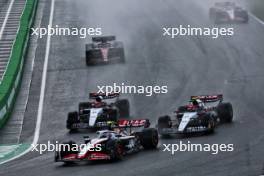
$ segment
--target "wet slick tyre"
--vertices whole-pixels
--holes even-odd
[[[233,120],[233,108],[231,103],[220,103],[217,107],[217,113],[221,123],[231,123]]]
[[[92,104],[89,102],[83,102],[79,103],[79,113],[81,116],[84,112],[84,109],[87,109],[92,107]]]
[[[147,129],[143,129],[141,134],[140,141],[140,142],[144,149],[156,149],[158,144],[159,139],[158,135],[158,131],[154,128],[145,128]]]
[[[124,152],[123,147],[118,141],[114,140],[111,140],[107,141],[106,145],[106,149],[110,157],[111,162],[112,161],[116,161],[124,159],[123,158]]]
[[[161,137],[169,137],[169,135],[167,134],[163,134],[163,129],[167,128],[171,128],[171,120],[170,116],[161,116],[160,118],[159,116],[158,122],[158,126],[157,124],[159,134],[163,136]]]
[[[77,144],[73,141],[69,141],[67,142],[63,142],[61,146],[60,144],[59,151],[56,151],[55,154],[55,162],[56,162],[60,159],[58,158],[62,159],[66,156],[70,154],[78,154],[78,150],[76,150]],[[71,164],[75,162],[72,161],[64,161],[65,164]]]
[[[210,134],[214,133],[215,127],[215,122],[213,118],[210,118],[208,121],[208,125],[207,126],[208,130],[207,133]]]
[[[74,111],[75,112],[70,112],[68,113],[68,117],[66,123],[66,128],[70,130],[74,130],[72,129],[72,125],[75,123],[78,123],[78,112]]]
[[[130,105],[128,100],[126,99],[119,99],[121,100],[117,100],[115,103],[116,107],[119,109],[119,113],[121,118],[128,118],[130,115]]]

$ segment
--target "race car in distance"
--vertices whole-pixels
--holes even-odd
[[[212,21],[216,24],[225,23],[230,23],[238,22],[247,23],[249,20],[249,16],[247,10],[243,9],[243,8],[236,5],[235,3],[231,2],[217,2],[219,3],[215,3],[214,7],[211,7],[209,11],[209,16]]]
[[[71,132],[72,131],[79,129],[98,129],[107,128],[110,123],[111,125],[111,122],[117,122],[117,121],[120,117],[125,118],[129,117],[129,101],[126,99],[119,99],[120,94],[118,93],[111,93],[107,94],[103,93],[90,93],[89,96],[92,101],[84,102],[79,103],[79,111],[69,112],[66,124],[67,130],[68,128]],[[109,102],[105,102],[106,99],[115,99],[115,101]]]
[[[92,65],[96,64],[124,62],[125,60],[125,56],[123,43],[119,41],[116,41],[116,40],[115,36],[103,36],[101,37],[93,37],[92,39],[92,43],[88,44],[86,44],[86,65]]]
[[[140,151],[144,149],[156,149],[158,144],[158,131],[154,128],[149,128],[150,125],[149,120],[145,119],[131,120],[119,119],[117,125],[110,130],[105,130],[97,131],[97,137],[93,139],[90,139],[89,136],[84,137],[85,139],[84,144],[77,146],[76,142],[71,141],[62,143],[64,145],[60,145],[59,150],[55,152],[55,162],[63,162],[67,164],[82,161],[108,160],[113,161],[122,159],[124,155],[135,153]],[[140,127],[144,127],[143,129],[136,131],[133,130]]]
[[[177,111],[175,111],[176,116],[175,119],[171,119],[171,117],[167,115],[165,116],[159,117],[158,122],[158,130],[159,134],[165,137],[174,134],[184,134],[202,132],[206,133],[210,133],[214,132],[216,125],[224,123],[231,123],[233,119],[233,109],[231,103],[223,103],[223,95],[203,95],[201,96],[191,96],[190,104],[184,106],[180,106]]]

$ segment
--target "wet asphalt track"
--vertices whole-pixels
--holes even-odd
[[[84,58],[84,46],[90,39],[80,39],[76,37],[52,37],[47,79],[44,110],[39,143],[45,143],[49,140],[64,140],[68,138],[80,141],[82,134],[68,134],[65,128],[65,123],[67,112],[77,109],[78,102],[87,100],[89,91],[94,91],[97,85],[106,85],[115,82],[130,85],[167,85],[169,92],[165,95],[157,95],[150,97],[139,95],[127,95],[131,103],[132,116],[150,118],[154,125],[158,116],[170,113],[180,104],[184,104],[190,95],[200,94],[223,93],[226,101],[231,101],[234,107],[235,115],[233,124],[219,127],[214,135],[188,138],[184,139],[163,139],[159,143],[177,143],[181,140],[186,143],[189,139],[192,143],[206,143],[210,144],[233,143],[235,148],[234,152],[220,153],[216,156],[206,152],[179,152],[172,156],[168,153],[162,151],[163,147],[156,151],[150,151],[127,157],[121,162],[114,163],[84,164],[67,167],[60,163],[53,163],[53,153],[46,153],[40,156],[35,153],[30,153],[19,159],[4,165],[0,166],[0,175],[10,176],[21,175],[31,176],[40,175],[46,176],[73,175],[81,176],[85,175],[108,176],[116,175],[129,176],[139,175],[154,176],[159,175],[196,176],[225,176],[229,175],[250,176],[261,174],[263,168],[264,128],[263,106],[264,66],[264,26],[251,19],[249,25],[227,25],[235,28],[235,35],[229,38],[225,37],[214,39],[207,37],[181,37],[173,40],[162,36],[162,27],[167,26],[188,25],[208,27],[212,26],[208,19],[207,13],[208,1],[187,0],[155,0],[133,0],[95,0],[56,0],[53,24],[66,27],[102,27],[104,34],[115,34],[119,40],[124,41],[126,52],[126,64],[91,67],[86,68]],[[26,115],[22,140],[28,142],[34,130],[34,121],[38,100],[40,76],[44,57],[45,39],[39,41],[32,87],[28,111]],[[50,4],[46,1],[42,26],[47,25]]]

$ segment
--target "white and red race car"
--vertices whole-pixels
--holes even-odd
[[[118,120],[118,124],[113,124],[112,130],[105,130],[97,131],[97,137],[91,140],[87,135],[85,138],[84,144],[78,145],[75,142],[71,141],[60,144],[59,151],[55,151],[55,162],[72,163],[82,161],[107,160],[119,160],[123,158],[123,156],[137,152],[138,152],[144,149],[153,149],[157,148],[158,142],[158,131],[154,128],[149,128],[150,124],[148,119],[129,120],[122,119]],[[139,131],[134,131],[135,129],[140,127],[144,128]]]
[[[121,62],[125,62],[125,56],[123,43],[119,41],[116,41],[116,40],[115,36],[103,36],[101,37],[93,37],[92,39],[92,43],[88,44],[86,44],[86,65],[102,64],[106,63]]]
[[[109,122],[116,122],[120,117],[123,118],[128,118],[129,116],[129,109],[130,107],[128,99],[121,99],[119,98],[120,94],[118,93],[108,93],[110,94],[102,93],[91,93],[90,92],[89,97],[92,101],[83,102],[79,103],[79,112],[75,111],[71,112],[68,113],[68,117],[66,123],[66,127],[71,131],[75,131],[79,129],[102,129],[107,127]],[[104,101],[108,99],[108,102]]]
[[[219,2],[214,4],[214,6],[210,8],[209,13],[210,18],[215,24],[226,23],[230,23],[238,22],[247,23],[249,20],[249,16],[247,10],[243,9],[242,7],[238,6],[233,2]]]

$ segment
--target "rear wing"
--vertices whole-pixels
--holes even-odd
[[[134,128],[137,127],[141,127],[148,128],[150,125],[150,123],[148,119],[135,119],[131,120],[123,119],[119,119],[117,123],[117,126],[120,128],[127,128],[131,127],[129,128],[134,127]]]
[[[95,42],[99,42],[106,43],[108,41],[112,41],[116,40],[116,37],[114,36],[102,36],[100,37],[92,37],[92,41]]]
[[[206,103],[207,102],[215,102],[219,101],[222,102],[223,100],[223,95],[221,94],[217,94],[219,95],[205,95],[191,96],[191,100],[199,99],[204,102]]]
[[[110,99],[119,97],[121,95],[118,93],[90,93],[89,96],[90,99],[95,99],[99,97],[102,97],[104,99]]]

